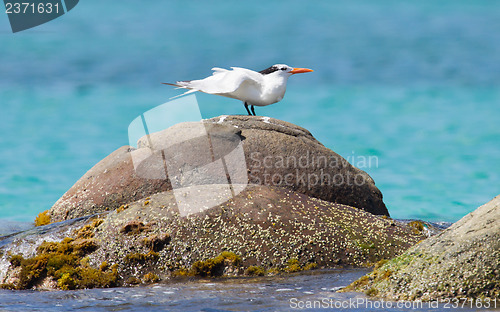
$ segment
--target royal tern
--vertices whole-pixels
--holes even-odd
[[[232,71],[216,67],[212,68],[213,72],[212,76],[200,80],[178,81],[175,84],[171,83],[162,83],[180,88],[189,89],[188,91],[179,96],[198,91],[211,94],[242,100],[249,115],[255,115],[254,106],[266,106],[281,101],[285,95],[287,80],[291,75],[301,73],[312,72],[313,70],[305,68],[293,68],[287,65],[281,64],[277,64],[259,72],[243,68],[237,67],[231,67]],[[251,106],[251,113],[248,107]]]

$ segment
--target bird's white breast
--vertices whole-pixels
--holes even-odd
[[[272,104],[280,101],[283,99],[286,89],[287,78],[279,76],[278,77],[274,76],[264,76],[262,87],[259,100],[255,102],[256,103],[251,102],[252,105],[260,106],[264,106]]]

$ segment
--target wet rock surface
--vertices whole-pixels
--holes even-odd
[[[325,147],[319,142],[305,129],[286,122],[267,117],[251,116],[222,116],[202,121],[203,123],[189,122],[176,125],[165,130],[145,136],[138,141],[138,150],[128,146],[121,147],[94,166],[61,197],[48,212],[53,222],[65,220],[114,209],[124,204],[158,193],[187,184],[191,178],[187,173],[205,165],[205,175],[209,181],[201,181],[200,170],[196,170],[198,184],[227,182],[226,173],[211,171],[206,165],[222,157],[229,161],[233,160],[233,167],[225,168],[231,171],[231,182],[235,184],[258,184],[282,187],[324,200],[356,207],[378,215],[389,215],[381,194],[371,177],[363,171],[354,167],[339,155]],[[246,170],[238,171],[238,164],[246,163]],[[235,152],[239,152],[238,145],[241,149],[241,159]]]
[[[412,227],[402,225],[391,219],[376,216],[359,209],[318,199],[282,188],[256,185],[249,185],[246,189],[228,202],[201,212],[184,217],[180,215],[172,191],[162,192],[121,207],[114,211],[89,220],[85,225],[78,224],[72,231],[65,231],[70,239],[62,240],[64,244],[51,247],[49,255],[45,247],[43,258],[50,262],[53,257],[62,257],[53,250],[62,250],[73,257],[75,250],[79,249],[78,258],[72,258],[72,269],[64,269],[64,263],[57,267],[61,274],[48,268],[39,270],[39,277],[26,285],[40,289],[70,289],[89,284],[86,280],[82,285],[78,279],[82,272],[91,272],[98,280],[103,279],[96,287],[104,287],[163,281],[180,275],[217,276],[251,275],[255,272],[261,272],[266,275],[282,272],[294,272],[306,269],[364,265],[397,255],[426,237],[423,233],[416,233]],[[18,253],[16,247],[8,250],[11,258],[5,256],[4,261],[11,261],[1,282],[5,287],[16,288],[16,281],[21,280],[19,266],[12,263],[12,257]],[[93,248],[81,251],[82,239]],[[38,257],[43,254],[38,246]],[[20,244],[22,240],[11,244]]]
[[[371,295],[394,300],[430,300],[451,298],[500,299],[500,195],[491,201],[470,213],[441,233],[426,240],[386,263],[380,265],[370,274],[361,278],[349,286],[344,291],[363,291]]]

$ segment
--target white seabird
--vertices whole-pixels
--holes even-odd
[[[301,73],[312,72],[313,70],[305,68],[293,68],[287,65],[281,64],[277,64],[259,72],[239,67],[231,67],[231,70],[219,68],[212,68],[213,72],[212,76],[200,80],[178,81],[175,83],[163,83],[169,85],[190,90],[181,95],[183,95],[198,91],[210,94],[218,95],[243,101],[245,107],[249,115],[255,115],[254,106],[266,106],[281,101],[285,95],[287,80],[291,75]],[[247,107],[251,105],[251,112]]]

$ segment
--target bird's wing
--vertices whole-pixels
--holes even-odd
[[[179,81],[174,85],[181,88],[189,89],[211,94],[229,94],[235,91],[244,83],[249,83],[251,84],[260,85],[262,81],[262,77],[259,73],[243,68],[232,67],[232,70],[228,70],[219,68],[213,68],[214,74],[204,79],[188,81]]]
[[[180,88],[188,89],[190,90],[176,97],[199,91],[210,94],[215,94],[229,96],[244,84],[247,85],[249,84],[259,88],[262,82],[262,75],[254,71],[238,67],[231,67],[232,70],[230,70],[214,67],[212,75],[204,79],[187,81],[178,81],[174,84],[168,83],[163,83]]]
[[[245,68],[237,67],[231,67],[231,70],[232,68],[234,72],[238,72],[242,75],[246,76],[247,78],[248,81],[249,79],[256,82],[261,83],[261,82],[263,78],[262,74],[259,73]]]
[[[213,75],[215,75],[219,73],[221,73],[228,72],[229,70],[221,68],[215,67],[213,69],[212,67]]]

